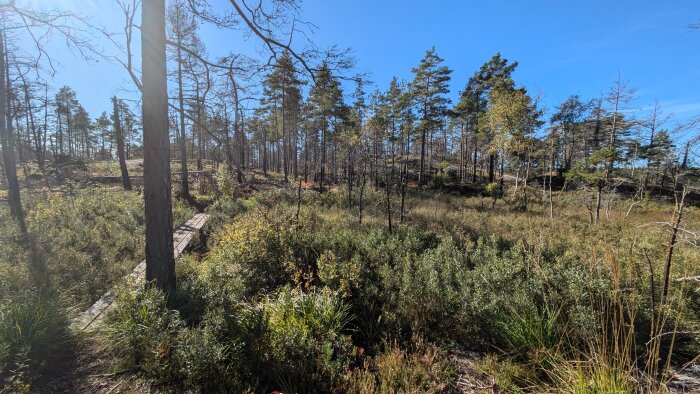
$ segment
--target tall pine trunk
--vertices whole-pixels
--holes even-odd
[[[142,7],[142,91],[144,146],[144,186],[146,233],[146,279],[157,287],[171,293],[176,289],[175,266],[173,247],[172,213],[171,196],[170,152],[166,63],[165,38],[165,13],[164,0],[143,0]]]

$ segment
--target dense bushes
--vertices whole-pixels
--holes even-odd
[[[56,287],[62,290],[72,303],[84,307],[101,295],[118,278],[126,274],[143,256],[143,201],[139,194],[108,190],[95,189],[79,192],[74,196],[51,195],[28,210],[28,221],[31,233],[35,235],[43,257]]]
[[[417,337],[449,348],[500,348],[522,360],[553,350],[564,353],[563,338],[572,346],[596,333],[595,303],[609,296],[608,272],[584,266],[576,255],[563,248],[530,248],[524,244],[491,237],[474,243],[405,228],[390,234],[377,225],[348,226],[343,214],[324,215],[324,210],[303,213],[301,222],[295,223],[285,198],[272,196],[231,205],[235,219],[211,235],[209,255],[201,262],[190,256],[178,261],[179,291],[170,301],[170,310],[163,296],[146,290],[120,299],[125,305],[110,323],[112,343],[128,365],[136,366],[147,376],[160,381],[167,379],[204,391],[232,385],[260,390],[280,389],[286,392],[345,390],[360,392],[413,390],[437,392],[446,388],[452,376],[443,355],[413,348]]]
[[[224,227],[214,239],[218,246],[211,251],[207,264],[210,269],[232,278],[241,278],[251,297],[257,293],[266,293],[273,290],[289,281],[292,265],[293,253],[290,242],[290,230],[280,222],[257,214],[251,214]]]
[[[117,301],[121,307],[110,316],[106,331],[113,351],[120,361],[119,367],[136,368],[148,377],[162,383],[178,384],[204,391],[249,387],[281,389],[286,392],[314,392],[331,390],[338,378],[347,369],[355,351],[344,331],[348,320],[347,307],[337,295],[328,291],[303,292],[285,287],[268,296],[264,302],[253,304],[229,298],[226,303],[215,302],[208,306],[200,322],[193,326],[188,325],[177,311],[168,309],[165,295],[154,289],[137,290],[125,288],[120,291]],[[220,289],[211,289],[215,293]]]
[[[353,348],[348,337],[344,333],[349,317],[347,305],[334,293],[327,291],[313,291],[308,293],[284,288],[267,301],[265,307],[269,321],[269,345],[271,370],[276,381],[283,392],[307,392],[330,391],[338,377],[346,370],[351,360]]]
[[[565,390],[603,390],[607,387],[630,388],[633,376],[627,366],[615,360],[629,355],[614,352],[608,333],[630,332],[628,353],[644,352],[646,316],[645,303],[649,294],[633,275],[633,253],[617,252],[618,265],[610,264],[606,248],[620,241],[609,235],[622,231],[613,224],[586,231],[592,239],[586,244],[579,238],[559,238],[533,243],[533,237],[495,237],[460,228],[441,205],[415,222],[387,231],[380,211],[372,212],[373,194],[368,194],[369,215],[361,226],[339,191],[320,194],[305,194],[299,222],[295,218],[295,198],[277,192],[245,200],[221,200],[214,210],[223,224],[213,227],[209,253],[201,262],[191,256],[178,261],[179,293],[170,300],[170,309],[156,313],[176,317],[175,332],[168,334],[167,349],[158,362],[167,364],[162,370],[138,367],[148,376],[162,381],[162,376],[196,390],[213,391],[225,386],[258,391],[311,392],[315,391],[358,392],[447,392],[454,386],[455,372],[444,349],[498,352],[498,357],[486,356],[481,366],[503,388],[517,392],[521,386],[559,387]],[[447,218],[441,230],[433,231],[428,217]],[[690,327],[695,324],[690,311],[677,321]],[[681,336],[686,352],[698,343]],[[510,222],[509,231],[523,231],[521,222]],[[692,309],[698,298],[691,292],[686,309]],[[585,250],[602,251],[601,255],[588,259]],[[624,312],[624,321],[615,319],[616,309]]]

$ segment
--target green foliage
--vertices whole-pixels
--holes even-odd
[[[108,289],[115,280],[125,275],[142,257],[144,248],[143,231],[144,222],[142,197],[135,193],[113,190],[95,189],[82,191],[73,196],[50,195],[46,200],[38,200],[27,214],[30,232],[35,235],[37,243],[41,249],[40,254],[44,259],[56,287],[62,289],[72,302],[84,306],[93,301]]]
[[[0,387],[5,386],[10,391],[23,391],[28,390],[33,379],[40,375],[44,367],[59,362],[60,355],[64,350],[71,338],[68,330],[68,313],[64,306],[60,304],[55,294],[49,294],[49,290],[41,291],[30,288],[15,292],[2,294],[0,298]]]
[[[583,161],[577,163],[575,167],[570,171],[565,174],[567,178],[575,181],[579,181],[589,185],[597,185],[604,181],[606,177],[605,169],[607,164],[611,161],[617,160],[619,153],[617,150],[606,146],[595,151]]]
[[[394,336],[410,340],[414,335],[422,335],[431,340],[455,340],[466,337],[470,324],[462,318],[462,286],[469,271],[468,261],[462,251],[449,239],[444,239],[434,250],[428,250],[421,255],[407,256],[396,261],[393,268],[388,267],[382,271],[383,285],[386,292],[387,303],[384,308],[384,318],[387,325],[392,328]]]
[[[437,171],[437,173],[433,176],[432,180],[433,186],[436,189],[440,190],[444,188],[446,184],[450,181],[450,177],[448,173],[442,169],[441,169]]]
[[[334,381],[348,366],[353,349],[349,337],[342,333],[349,320],[349,307],[334,293],[327,291],[314,291],[306,294],[298,290],[283,288],[266,302],[265,309],[269,317],[269,338],[271,371],[277,383],[283,392],[321,392],[330,390]]]
[[[216,170],[214,174],[215,188],[216,195],[221,199],[230,198],[234,195],[235,182],[235,178],[234,180],[232,169],[229,169],[228,165],[220,165]]]
[[[246,207],[241,199],[223,198],[217,198],[212,204],[208,206],[206,211],[209,216],[206,225],[207,229],[217,230],[221,228],[235,217],[240,214],[246,211]]]
[[[137,290],[125,285],[117,293],[116,302],[118,306],[109,316],[106,334],[110,341],[111,352],[119,361],[119,366],[123,368],[135,368],[141,371],[147,376],[164,381],[170,379],[177,371],[176,367],[170,362],[170,358],[176,347],[178,333],[183,324],[177,312],[168,309],[166,297],[161,291],[153,287]]]
[[[207,266],[222,275],[241,278],[250,295],[272,291],[290,281],[294,257],[290,242],[292,234],[284,221],[266,217],[259,212],[245,214],[230,224],[225,226],[215,237],[216,247],[212,249],[207,262]]]

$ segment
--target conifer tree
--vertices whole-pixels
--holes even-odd
[[[412,70],[414,77],[411,88],[415,101],[419,108],[420,118],[420,131],[421,139],[420,162],[418,184],[423,185],[426,181],[425,172],[426,150],[428,140],[436,129],[441,123],[441,118],[445,116],[449,100],[446,96],[449,91],[449,85],[451,70],[446,66],[442,64],[445,59],[439,58],[434,47],[427,51],[417,67]]]

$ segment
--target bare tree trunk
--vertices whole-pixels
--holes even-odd
[[[360,182],[359,189],[360,187],[359,194],[359,199],[358,203],[359,213],[359,224],[362,224],[364,207],[364,193],[367,180],[366,169],[365,165],[363,163],[363,170]]]
[[[477,172],[478,152],[478,141],[475,134],[474,141],[473,161],[472,166],[473,164],[472,182],[476,184],[477,178]]]
[[[28,84],[24,77],[22,77],[25,99],[25,107],[27,115],[27,124],[28,132],[31,131],[35,152],[35,154],[40,171],[43,172],[44,168],[43,154],[41,140],[41,131],[37,129],[34,117],[34,111],[32,105]]]
[[[351,149],[348,156],[346,168],[347,196],[347,205],[348,211],[352,211],[352,197],[353,175],[353,170],[352,157],[353,153]]]
[[[8,72],[9,68],[7,62],[4,29],[0,33],[0,142],[2,142],[2,156],[4,164],[4,169],[8,184],[8,198],[12,214],[16,221],[23,236],[26,236],[27,230],[24,213],[22,207],[15,159],[14,138],[12,130],[12,118],[8,100],[9,94],[9,83]]]
[[[285,183],[289,183],[288,173],[289,167],[288,162],[289,162],[287,137],[286,116],[286,97],[285,93],[286,89],[283,85],[282,92],[282,140],[283,158],[282,163]]]
[[[179,143],[181,168],[181,193],[183,198],[190,199],[188,168],[187,165],[187,144],[185,118],[185,113],[183,91],[182,64],[181,44],[182,37],[178,34],[177,56],[178,68],[178,94],[180,133],[181,134]],[[179,17],[180,10],[178,7],[178,19]]]
[[[325,174],[326,158],[326,131],[327,125],[324,119],[324,123],[322,133],[321,157],[320,180],[320,193],[323,193],[324,189],[323,190]]]
[[[173,247],[172,215],[169,131],[165,39],[164,0],[143,0],[142,7],[142,90],[144,145],[144,186],[146,233],[146,279],[157,287],[168,292],[174,291],[176,287],[175,266]]]
[[[296,207],[295,220],[298,225],[299,222],[299,218],[301,202],[301,200],[302,180],[300,178],[299,181],[297,193],[297,202]]]
[[[263,175],[267,175],[268,166],[267,147],[267,128],[263,126],[262,141],[262,165]]]
[[[426,153],[426,140],[427,134],[424,126],[423,128],[421,142],[421,150],[420,163],[419,174],[418,185],[421,186],[425,183],[425,176],[424,172],[425,162],[424,164]]]
[[[525,174],[524,185],[523,183],[524,199],[525,209],[527,212],[528,208],[528,191],[527,189],[528,185],[528,181],[531,164],[531,155],[529,151],[528,153],[528,157]]]
[[[386,204],[388,224],[388,229],[390,234],[393,232],[392,223],[391,200],[390,197],[391,189],[390,187],[389,172],[387,168],[386,157],[384,160],[385,185]]]
[[[601,181],[598,181],[596,195],[595,212],[594,221],[596,224],[599,223],[600,217],[600,211],[602,200],[602,186]]]
[[[672,258],[677,238],[677,235],[683,215],[687,190],[685,186],[684,187],[680,194],[680,200],[678,200],[678,191],[676,195],[677,202],[676,203],[675,215],[671,235],[668,246],[666,260],[664,275],[664,281],[661,300],[661,305],[665,304],[669,289],[669,284],[671,273]]]
[[[128,191],[132,190],[132,187],[129,176],[126,162],[124,146],[124,139],[122,126],[120,120],[120,116],[118,106],[118,101],[116,96],[113,97],[114,117],[115,135],[117,142],[117,150],[121,173],[123,185],[124,189]]]

